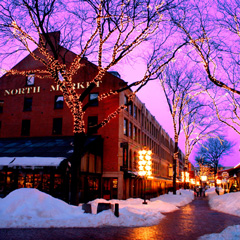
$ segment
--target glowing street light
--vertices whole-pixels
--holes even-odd
[[[207,176],[201,176],[201,181],[206,182],[207,180]]]
[[[145,177],[146,179],[152,175],[152,163],[151,159],[152,151],[150,150],[143,149],[138,152],[139,156],[138,167],[138,174],[144,178]],[[147,204],[146,200],[145,187],[144,188],[144,200],[143,204]]]

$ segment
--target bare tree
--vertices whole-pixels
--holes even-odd
[[[189,111],[189,105],[193,100],[195,98],[199,95],[204,91],[196,83],[198,80],[193,71],[187,68],[187,62],[186,65],[179,66],[178,61],[167,66],[163,74],[163,78],[161,80],[163,91],[164,91],[172,118],[173,125],[174,131],[174,140],[175,144],[174,148],[173,165],[173,193],[176,194],[176,164],[178,160],[179,154],[179,148],[178,144],[179,140],[179,136],[183,126],[183,119],[186,120],[187,116],[191,111]]]
[[[226,139],[226,138],[222,136],[219,136],[215,138],[210,138],[205,141],[199,149],[197,153],[197,157],[196,160],[200,160],[200,164],[211,166],[214,172],[214,177],[215,177],[217,173],[220,160],[226,155],[230,153],[232,148],[234,144]]]
[[[191,100],[188,104],[183,110],[182,122],[182,126],[185,138],[185,163],[187,163],[192,152],[194,148],[197,144],[201,144],[202,141],[209,138],[216,137],[221,130],[222,129],[217,118],[212,109],[208,99],[204,98],[206,94],[203,93],[202,95],[195,98]]]
[[[84,151],[83,147],[86,138],[84,118],[84,114],[88,109],[88,104],[84,105],[84,101],[89,94],[102,80],[108,70],[130,54],[133,50],[146,41],[154,34],[162,23],[169,21],[169,17],[168,13],[170,9],[177,8],[181,1],[168,0],[164,2],[156,0],[150,0],[146,1],[140,0],[133,1],[121,0],[117,1],[105,0],[69,1],[69,4],[64,1],[53,0],[35,1],[26,0],[10,1],[1,1],[0,8],[0,32],[1,44],[6,46],[10,45],[16,47],[12,50],[3,52],[1,56],[13,56],[23,50],[32,56],[33,60],[41,63],[43,67],[40,69],[31,69],[31,71],[20,71],[14,69],[8,71],[7,75],[26,75],[33,72],[37,78],[48,77],[52,81],[59,85],[64,97],[64,99],[71,112],[73,117],[74,153],[71,162],[71,204],[78,204],[78,193],[79,187],[78,182],[80,158],[82,157]],[[87,88],[80,94],[74,87],[74,76],[81,70],[84,65],[84,57],[92,52],[98,67],[96,76],[92,80]],[[143,79],[120,89],[114,89],[109,92],[98,97],[98,101],[102,101],[106,98],[125,90],[135,85],[141,84],[129,97],[130,103],[136,92],[140,90],[152,75],[147,72]],[[103,127],[123,109],[127,106],[121,105],[98,124],[95,129]],[[57,44],[59,36],[54,37],[48,33],[59,29],[65,33],[61,41],[62,46]],[[67,49],[61,46],[72,47],[73,50],[78,45],[81,51],[74,55]],[[162,66],[168,63],[170,59],[174,57],[175,51],[173,51],[164,62]],[[66,61],[69,53],[74,56],[71,62]],[[161,67],[156,70],[159,71]]]
[[[171,14],[173,22],[180,29],[179,33],[184,40],[188,42],[188,46],[187,55],[203,69],[208,78],[219,90],[213,92],[209,92],[209,96],[211,97],[218,119],[223,123],[229,126],[239,134],[240,132],[240,124],[239,105],[240,95],[239,68],[240,61],[239,56],[239,51],[240,23],[239,18],[240,2],[236,0],[230,2],[225,0],[201,1],[196,0],[190,3],[184,8],[182,8],[182,14],[176,14],[173,10]]]

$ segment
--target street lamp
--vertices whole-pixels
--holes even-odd
[[[139,156],[138,167],[138,174],[144,178],[145,178],[145,180],[152,175],[152,163],[151,159],[152,151],[150,150],[143,149],[138,152]],[[146,199],[146,190],[144,185],[144,200],[143,204],[147,204]],[[146,186],[146,183],[145,184]]]

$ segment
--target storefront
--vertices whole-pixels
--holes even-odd
[[[36,138],[14,139],[1,139],[0,144],[1,150],[0,157],[0,197],[4,197],[13,190],[20,188],[36,188],[53,196],[69,202],[70,196],[70,187],[71,175],[70,171],[71,165],[70,160],[73,152],[72,137],[67,137],[63,138]],[[96,136],[96,137],[88,139],[85,153],[81,160],[81,165],[79,181],[80,185],[79,194],[79,198],[80,202],[86,202],[102,196],[102,191],[101,187],[102,183],[102,143],[101,138]]]

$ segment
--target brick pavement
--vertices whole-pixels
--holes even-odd
[[[207,198],[196,198],[193,202],[185,206],[174,212],[167,213],[165,218],[161,220],[158,225],[149,227],[131,228],[119,227],[89,228],[47,229],[0,229],[0,240],[6,239],[11,240],[19,239],[18,240],[42,239],[46,240],[51,239],[57,239],[59,240],[64,239],[71,240],[75,239],[80,240],[102,240],[100,239],[109,240],[194,240],[205,234],[214,233],[219,233],[228,226],[240,224],[240,217],[238,217],[214,211],[209,208]]]

